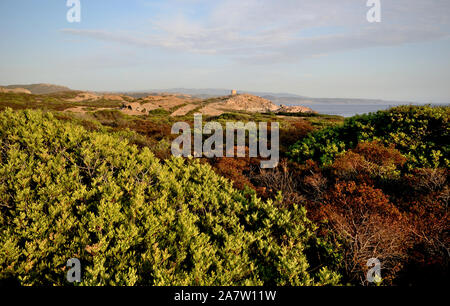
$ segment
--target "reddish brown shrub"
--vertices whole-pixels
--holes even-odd
[[[380,166],[386,166],[393,165],[398,167],[403,165],[406,161],[406,159],[393,145],[386,147],[378,142],[374,141],[372,142],[359,143],[353,151],[354,152],[361,155],[368,161],[376,164]]]
[[[399,169],[406,161],[406,159],[399,151],[392,147],[386,147],[376,142],[372,142],[368,143],[361,143],[353,150],[351,150],[338,157],[330,168],[333,174],[342,179],[367,181],[371,179],[394,179],[399,177],[400,173]]]
[[[159,141],[164,138],[171,136],[171,125],[164,123],[157,123],[147,120],[136,120],[132,122],[127,127],[139,133],[140,134]]]
[[[283,204],[289,205],[290,204],[299,204],[303,203],[305,199],[297,192],[298,188],[298,184],[297,181],[289,167],[287,160],[283,159],[276,168],[272,169],[261,169],[260,173],[252,175],[252,182],[257,186],[261,186],[265,192],[264,196],[268,197],[275,198],[278,192],[281,192],[283,196]]]
[[[359,280],[362,284],[366,284],[365,275],[367,271],[366,263],[369,258],[378,258],[382,264],[382,277],[386,283],[390,283],[402,266],[403,262],[407,255],[409,233],[403,216],[399,211],[380,190],[365,184],[358,185],[354,182],[339,182],[334,187],[325,197],[324,206],[324,212],[337,239],[342,239],[345,245],[343,249],[344,253],[344,268],[350,280]]]
[[[427,193],[433,192],[441,190],[446,186],[448,187],[447,180],[449,169],[434,169],[423,168],[419,169],[413,169],[413,179],[411,182],[412,187],[419,191]]]
[[[442,285],[444,281],[448,283],[450,251],[450,217],[448,211],[448,186],[444,186],[442,191],[433,192],[429,194],[416,195],[415,199],[401,204],[404,209],[405,207],[412,234],[411,241],[414,244],[409,253],[409,257],[401,279],[402,282],[429,285],[430,283]]]
[[[206,159],[217,173],[229,179],[233,182],[234,187],[241,190],[245,188],[245,186],[249,187],[258,191],[256,187],[252,183],[249,178],[252,172],[257,171],[254,169],[259,169],[260,161],[258,158],[249,158],[248,146],[245,149],[245,153],[247,157],[241,158],[229,158],[225,157],[219,158]],[[259,192],[263,191],[260,187]],[[237,148],[235,145],[235,150]]]
[[[322,200],[327,187],[328,180],[327,178],[323,176],[321,172],[318,172],[310,171],[311,174],[304,177],[303,182],[303,191],[316,201],[320,201]]]

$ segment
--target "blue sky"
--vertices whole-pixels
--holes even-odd
[[[256,91],[287,92],[316,97],[369,98],[425,102],[450,102],[450,0],[381,0],[382,22],[370,23],[366,21],[367,0],[167,0],[161,1],[139,0],[81,0],[81,23],[69,23],[66,18],[67,11],[66,0],[1,0],[0,5],[0,84],[33,83],[54,83],[84,90],[142,90],[180,87],[191,88],[223,88]]]

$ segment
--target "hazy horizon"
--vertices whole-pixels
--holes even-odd
[[[69,9],[64,1],[41,1],[5,0],[0,2],[0,32],[2,36],[0,56],[0,84],[52,83],[82,90],[123,92],[178,88],[215,89],[236,89],[247,92],[288,93],[315,98],[380,99],[388,101],[406,101],[426,103],[450,103],[450,16],[450,2],[446,0],[381,0],[381,23],[369,23],[366,19],[367,10],[366,0],[325,0],[285,1],[227,0],[109,1],[103,0],[91,1],[81,0],[81,23],[69,23],[66,16]]]

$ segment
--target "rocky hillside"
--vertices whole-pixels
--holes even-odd
[[[209,116],[216,116],[228,112],[239,111],[253,113],[277,112],[286,113],[309,113],[313,112],[310,108],[299,106],[286,106],[280,107],[276,105],[269,100],[256,96],[248,94],[240,94],[238,95],[227,96],[203,100],[195,99],[188,96],[171,95],[157,96],[149,96],[134,101],[130,101],[123,104],[122,111],[131,115],[139,115],[147,113],[155,109],[161,108],[167,111],[171,111],[171,116],[182,116],[194,111]]]
[[[261,97],[248,94],[240,94],[232,96],[222,97],[220,101],[208,104],[206,106],[199,110],[199,112],[207,115],[219,115],[226,112],[233,111],[241,111],[253,113],[259,113],[272,112],[277,113],[281,112],[286,113],[310,113],[314,111],[309,108],[301,106],[284,106],[280,107],[269,100]]]
[[[232,112],[261,113],[309,113],[313,112],[310,108],[301,106],[278,106],[270,100],[251,94],[240,94],[209,98],[203,99],[185,94],[175,93],[153,93],[146,96],[137,98],[129,95],[116,93],[83,91],[72,90],[67,87],[48,84],[35,84],[31,85],[12,85],[0,87],[0,93],[21,94],[27,94],[31,95],[30,99],[35,99],[41,101],[48,99],[58,99],[59,106],[57,107],[64,109],[64,104],[68,103],[64,111],[82,113],[96,109],[116,109],[128,115],[141,115],[148,114],[159,109],[165,111],[173,117],[179,116],[183,116],[194,113],[199,113],[209,116],[218,116],[225,113]]]
[[[279,107],[271,102],[271,101],[260,97],[248,94],[241,94],[232,96],[224,101],[223,103],[218,103],[217,107],[227,110],[232,110],[252,112],[272,112],[277,111]]]
[[[227,112],[240,111],[252,113],[278,112],[295,113],[314,112],[306,107],[288,107],[286,106],[281,108],[273,103],[269,100],[256,96],[248,94],[238,94],[240,95],[227,96],[203,100],[195,99],[188,96],[173,95],[155,96],[149,96],[137,100],[124,103],[122,111],[129,114],[139,115],[160,108],[168,111],[172,111],[171,116],[182,116],[194,111],[205,115],[214,116],[220,115]]]

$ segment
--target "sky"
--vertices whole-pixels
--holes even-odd
[[[313,97],[379,99],[418,102],[450,103],[450,0],[381,0],[381,22],[369,23],[366,16],[368,11],[367,0],[142,0],[81,0],[81,22],[70,23],[67,18],[67,0],[0,0],[0,84],[50,83],[68,86],[74,89],[104,91],[127,91],[174,88],[218,88],[270,92],[284,92]]]

